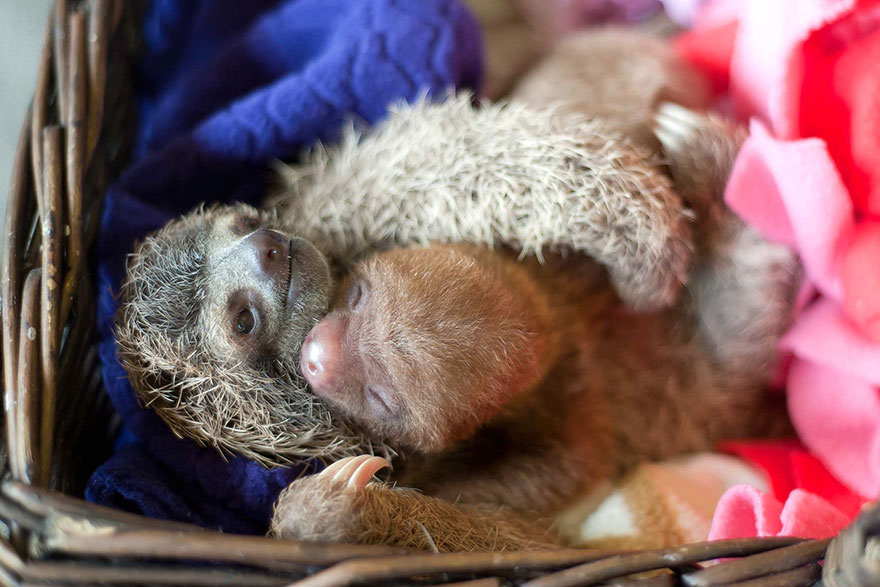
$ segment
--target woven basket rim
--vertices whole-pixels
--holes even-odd
[[[35,95],[20,135],[7,207],[2,269],[3,378],[6,428],[4,461],[8,480],[0,488],[0,518],[6,530],[0,541],[0,581],[8,583],[64,581],[74,583],[283,584],[312,575],[301,584],[338,585],[359,582],[421,581],[479,580],[488,586],[506,581],[535,585],[569,585],[610,580],[653,569],[663,569],[688,585],[703,585],[759,579],[809,585],[819,577],[829,539],[761,538],[695,544],[669,549],[630,552],[565,549],[496,553],[415,553],[386,547],[340,544],[323,544],[224,534],[185,524],[155,520],[87,503],[66,493],[76,493],[74,462],[91,434],[97,444],[113,436],[113,413],[102,390],[93,340],[94,301],[87,274],[87,258],[95,237],[101,194],[124,162],[117,135],[130,121],[115,100],[132,96],[127,82],[138,6],[123,0],[56,1],[47,27]],[[880,526],[880,509],[873,507],[831,544],[834,577],[848,573],[874,579],[859,558]],[[722,557],[741,557],[730,562],[700,569],[698,563]],[[104,424],[101,434],[90,428],[97,420]],[[210,565],[193,565],[191,561],[212,561]]]

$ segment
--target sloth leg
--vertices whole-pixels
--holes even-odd
[[[698,327],[726,371],[766,382],[771,376],[776,363],[778,341],[789,323],[800,272],[796,257],[788,247],[767,242],[756,232],[728,212],[708,254],[695,268],[689,287],[698,319]]]
[[[460,507],[444,501],[426,496],[416,490],[399,488],[370,480],[374,473],[388,464],[383,458],[365,455],[343,459],[321,473],[294,481],[278,498],[269,534],[284,538],[332,542],[352,542],[405,547],[442,552],[483,551],[552,547],[559,545],[544,528],[499,508]]]

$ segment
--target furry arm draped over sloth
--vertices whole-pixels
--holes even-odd
[[[605,266],[619,296],[636,310],[655,310],[671,304],[686,278],[693,246],[688,222],[690,217],[656,157],[600,120],[549,108],[531,108],[520,103],[472,105],[473,98],[465,92],[440,103],[421,102],[395,107],[387,119],[365,135],[351,127],[336,146],[315,148],[304,163],[284,169],[288,189],[267,201],[270,208],[277,208],[284,223],[334,260],[347,260],[381,243],[469,242],[491,246],[504,244],[541,257],[543,251],[572,251],[586,254]]]

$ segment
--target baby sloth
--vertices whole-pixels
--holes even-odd
[[[333,414],[401,452],[393,477],[404,489],[368,481],[387,461],[367,456],[346,459],[319,475],[294,482],[279,499],[272,530],[284,537],[391,544],[443,550],[498,549],[551,544],[554,539],[538,519],[552,516],[597,481],[615,478],[641,461],[710,448],[720,438],[778,434],[787,431],[784,410],[763,390],[774,365],[775,343],[786,322],[797,265],[786,249],[766,243],[728,211],[720,213],[721,225],[691,272],[689,286],[675,306],[649,314],[632,312],[615,293],[602,268],[581,258],[548,257],[543,265],[532,259],[517,261],[516,253],[471,245],[440,245],[386,251],[358,263],[346,277],[329,314],[310,331],[301,350],[300,366],[313,391],[328,403]],[[667,106],[660,119],[673,169],[726,179],[736,141],[718,124]],[[702,125],[700,133],[678,133],[690,124]],[[714,187],[718,207],[723,182]],[[683,136],[702,143],[696,150]]]

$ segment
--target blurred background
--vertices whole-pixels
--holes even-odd
[[[52,0],[0,0],[0,217],[4,219],[14,153],[21,127],[36,83],[37,63],[43,40],[47,20]]]

